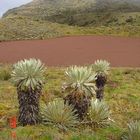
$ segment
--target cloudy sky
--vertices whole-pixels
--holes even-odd
[[[20,6],[20,5],[28,3],[29,2],[33,0],[0,0],[0,17],[1,17],[3,13],[7,11],[9,9]]]

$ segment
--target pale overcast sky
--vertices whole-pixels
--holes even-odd
[[[33,0],[0,0],[0,17],[1,17],[3,13],[7,11],[9,9],[20,6],[20,5],[25,4],[32,1]]]

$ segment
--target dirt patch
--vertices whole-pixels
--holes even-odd
[[[48,65],[51,66],[59,66],[78,65],[89,64],[93,63],[97,59],[105,59],[109,61],[112,65],[112,66],[129,67],[140,67],[140,38],[124,38],[120,37],[90,36],[78,36],[74,37],[65,37],[61,38],[44,40],[26,41],[0,42],[0,62],[5,63],[13,63],[19,60],[26,58],[38,58],[40,59]]]

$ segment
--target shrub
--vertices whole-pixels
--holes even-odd
[[[74,109],[75,109],[78,116],[81,120],[84,119],[85,116],[88,110],[89,105],[90,103],[89,99],[94,95],[95,91],[95,86],[94,82],[96,78],[95,79],[96,74],[93,72],[91,67],[83,67],[73,66],[68,68],[65,73],[66,73],[67,79],[68,80],[67,84],[63,86],[64,91],[69,92],[69,93],[64,99],[68,104],[73,105]]]
[[[93,65],[93,69],[96,73],[97,74],[96,77],[97,77],[96,82],[96,88],[97,86],[96,94],[96,98],[100,100],[100,102],[103,98],[104,94],[104,87],[106,83],[107,79],[107,75],[110,68],[110,63],[105,60],[97,60]]]
[[[124,133],[121,139],[124,140],[140,140],[140,121],[134,121],[136,122],[132,122],[128,124],[128,129],[126,133]]]
[[[52,125],[53,125],[61,129],[66,130],[69,128],[71,128],[75,126],[78,121],[77,119],[77,115],[75,115],[75,110],[74,112],[73,107],[66,104],[64,104],[64,101],[60,99],[57,99],[53,101],[48,103],[47,105],[41,107],[41,115],[43,124]]]
[[[24,126],[27,125],[34,125],[40,122],[39,121],[38,116],[39,118],[39,101],[42,90],[44,83],[44,77],[45,67],[43,63],[39,60],[33,59],[26,60],[28,59],[26,59],[24,60],[19,61],[13,66],[14,68],[11,74],[12,77],[11,80],[16,86],[17,88],[18,99],[19,103],[19,115],[18,120],[20,124]]]
[[[105,60],[99,60],[95,61],[95,63],[93,65],[93,70],[98,74],[108,74],[108,72],[110,68],[110,63]]]
[[[110,117],[109,119],[110,115],[109,107],[103,102],[101,102],[97,100],[94,101],[93,98],[91,101],[91,105],[88,112],[88,119],[90,122],[91,126],[95,128],[104,127],[108,126],[110,123]]]

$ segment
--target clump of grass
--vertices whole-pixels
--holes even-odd
[[[5,65],[2,67],[0,67],[0,80],[5,80],[5,81],[10,79],[11,77],[11,67],[9,65]]]

